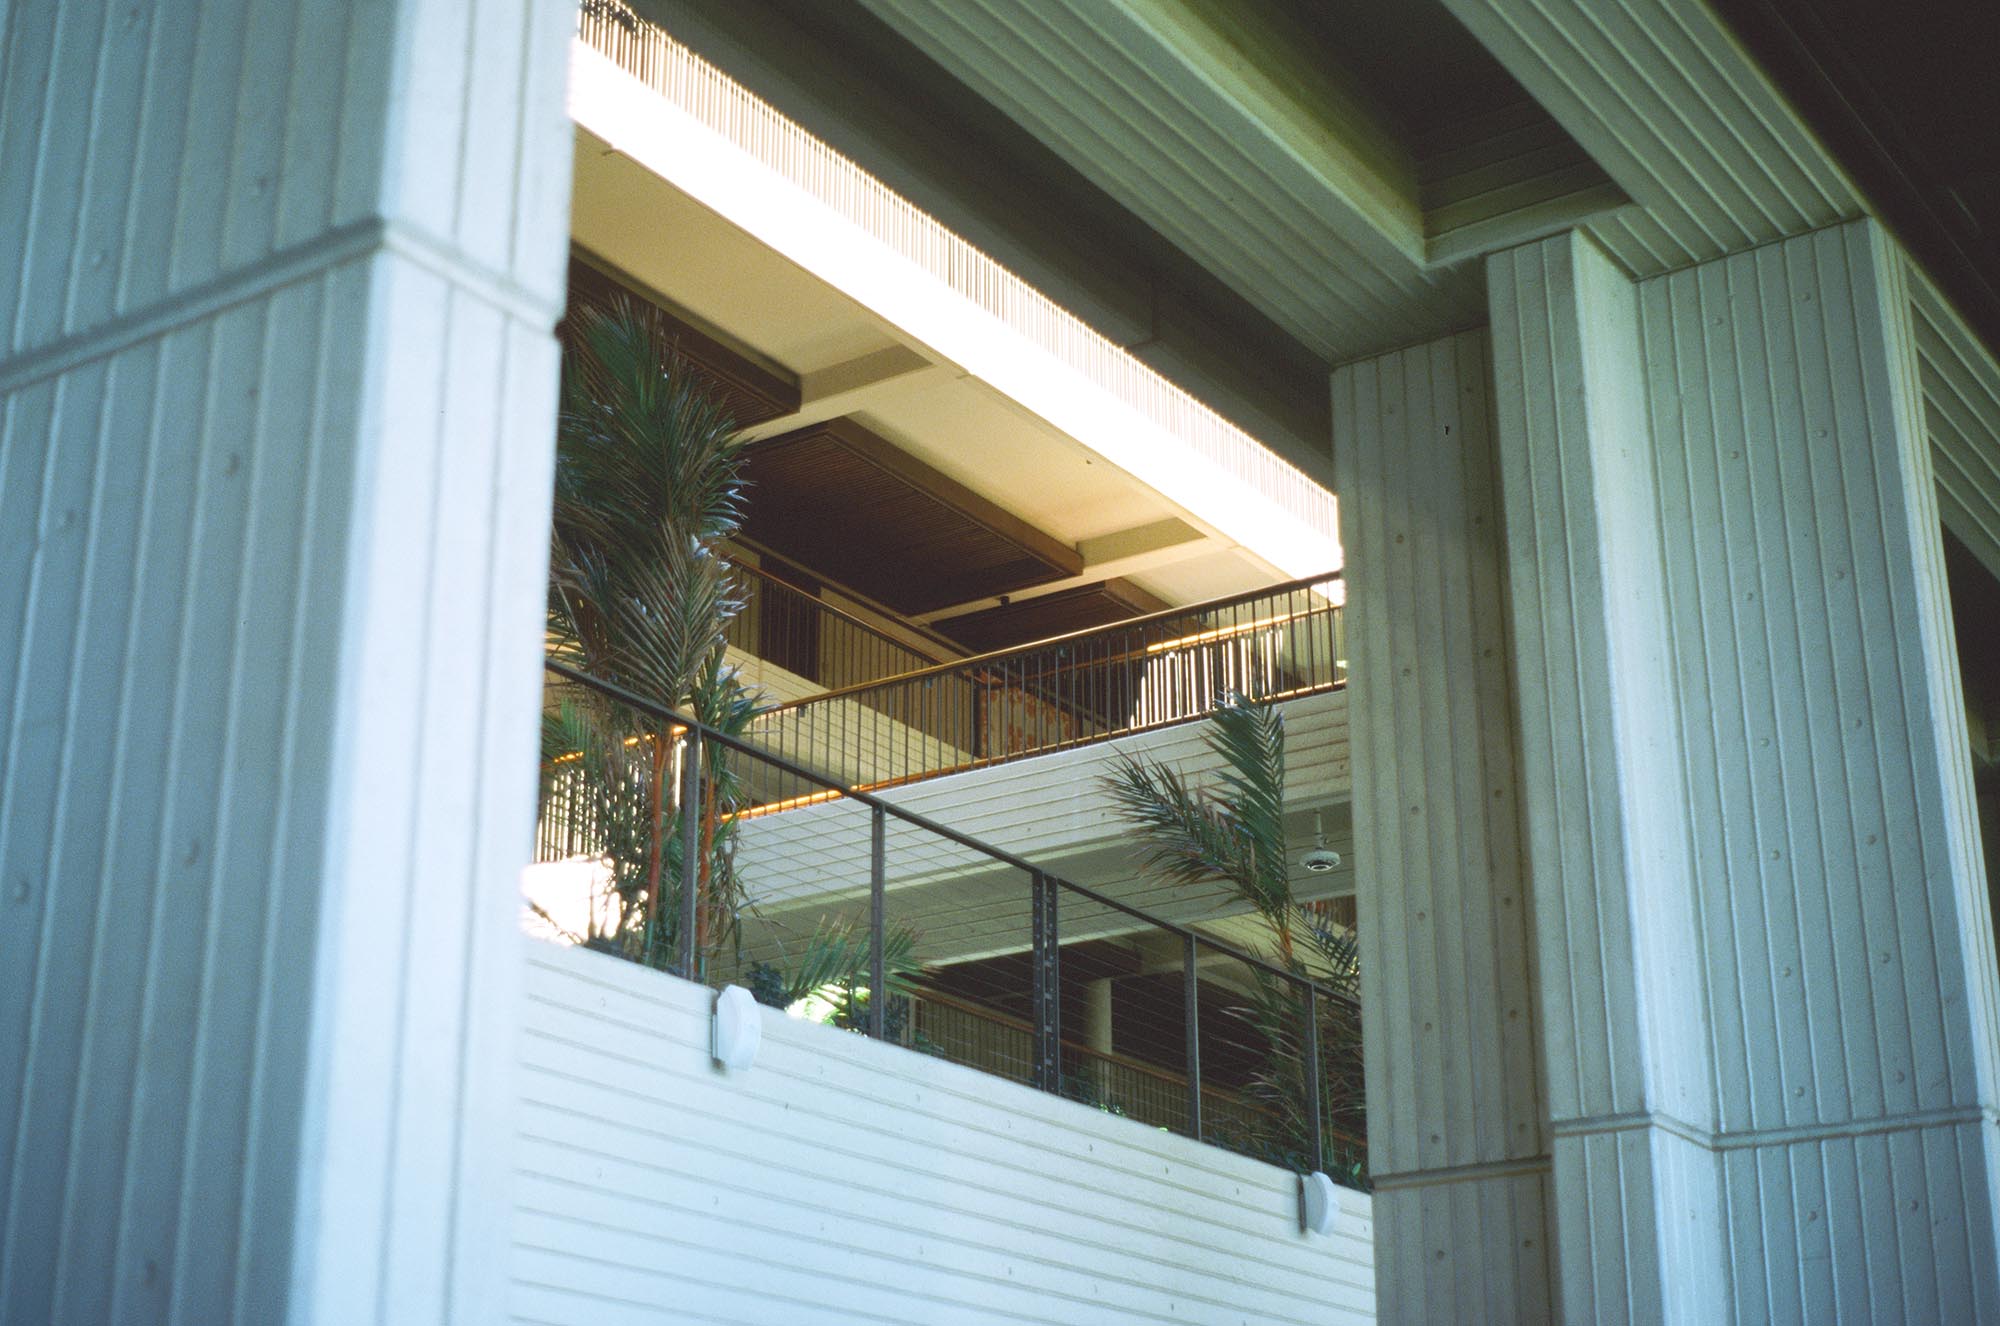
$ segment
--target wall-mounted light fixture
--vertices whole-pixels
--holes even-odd
[[[1341,1212],[1337,1188],[1326,1173],[1316,1171],[1300,1177],[1300,1222],[1303,1231],[1324,1236],[1332,1234],[1339,1224]]]
[[[717,995],[711,1025],[711,1051],[713,1059],[723,1068],[736,1072],[747,1071],[754,1063],[761,1045],[761,1018],[758,1006],[748,989],[731,984]]]

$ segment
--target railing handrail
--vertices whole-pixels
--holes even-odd
[[[823,691],[767,708],[759,717],[765,717],[891,685],[902,685],[1034,654],[1072,642],[1225,609],[1262,599],[1293,593],[1342,579],[1342,573],[1337,570],[1246,592],[1159,611],[1098,626],[1084,628],[1026,644],[989,651],[882,678]]]
[[[855,614],[812,594],[766,570],[726,555],[722,559],[732,570],[746,573],[767,584],[774,585],[826,615],[839,619],[887,645],[927,660],[930,665],[948,666],[952,660],[940,658],[929,649],[911,644],[890,634]]]
[[[643,713],[698,734],[704,743],[713,743],[769,765],[787,775],[814,784],[1025,873],[1146,924],[1245,963],[1358,1012],[1359,1004],[1355,997],[1180,924],[1172,922],[1046,870],[1013,853],[987,843],[918,813],[775,755],[618,684],[600,678],[545,655],[544,669]]]
[[[1184,1073],[1113,1051],[1102,1050],[1063,1035],[1059,1041],[1063,1048],[1148,1077],[1171,1086],[1187,1087],[1190,1078]],[[965,999],[928,987],[918,986],[910,995],[916,1001],[941,1005],[976,1019],[1012,1030],[1033,1034],[1034,1028],[1029,1020],[987,1008]],[[1226,1099],[1239,1106],[1269,1114],[1270,1107],[1236,1089],[1202,1081],[1199,1088],[1205,1093]],[[1341,1129],[1327,1127],[1326,1136],[1354,1145],[1361,1145],[1365,1139]]]

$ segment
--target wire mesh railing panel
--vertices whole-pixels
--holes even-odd
[[[742,984],[761,1002],[810,1020],[854,1030],[865,1029],[874,988],[871,965],[873,812],[866,805],[844,797],[819,804],[798,817],[741,815],[732,823],[733,932],[717,945],[702,973],[711,985]]]
[[[1198,942],[1195,947],[1204,1082],[1203,1140],[1287,1167],[1309,1169],[1315,1142],[1310,1126],[1304,985]]]
[[[896,1038],[913,1049],[1024,1084],[1037,1085],[1035,929],[1038,912],[1034,876],[1004,859],[937,835],[921,825],[885,817],[885,932],[901,956],[908,1015]]]
[[[735,738],[552,662],[546,704],[540,861],[524,875],[530,929],[548,939],[592,947],[716,986],[735,983],[788,1014],[883,1039],[1155,1127],[1175,1131],[1295,1169],[1322,1168],[1349,1183],[1366,1181],[1358,1010],[1346,993],[1352,964],[1319,962],[1336,983],[1327,987],[1252,916],[1217,920],[1227,939],[1163,921],[1140,908],[1062,878],[882,799],[782,761]]]
[[[1091,893],[1066,886],[1059,891],[1063,938],[1060,949],[1065,1014],[1062,1039],[1062,1092],[1071,1099],[1152,1127],[1193,1135],[1191,1093],[1198,1076],[1198,1051],[1189,1038],[1183,984],[1185,938]]]

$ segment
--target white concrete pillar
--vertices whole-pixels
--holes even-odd
[[[489,1322],[500,1317],[506,1198],[516,874],[530,846],[555,364],[569,181],[564,0],[424,1],[355,5],[223,0],[194,9],[158,4],[14,6],[5,25],[0,144],[0,697],[0,1322]]]
[[[1927,449],[1920,425],[1901,258],[1873,224],[1856,222],[1632,286],[1586,243],[1567,235],[1494,257],[1488,268],[1522,740],[1521,786],[1533,893],[1555,1174],[1562,1318],[1577,1321],[1988,1320],[2000,1315],[1994,1236],[1995,977]]]
[[[1501,515],[1490,432],[1486,334],[1473,332],[1337,369],[1332,382],[1335,457],[1345,545],[1358,913],[1379,1309],[1384,1322],[1543,1322],[1550,1316],[1547,1159],[1543,1129],[1529,917],[1517,833],[1514,708],[1509,678]]]
[[[1085,1017],[1084,1021],[1085,1043],[1091,1050],[1101,1053],[1111,1053],[1114,1047],[1113,1019],[1114,1003],[1114,981],[1109,978],[1089,981],[1085,987]]]
[[[1496,410],[1502,459],[1522,740],[1522,798],[1536,912],[1563,1315],[1575,1321],[1715,1321],[1721,1310],[1713,1171],[1700,1140],[1712,1129],[1706,1011],[1689,944],[1694,928],[1680,737],[1671,700],[1675,683],[1645,394],[1636,290],[1600,253],[1572,234],[1496,256],[1490,263]]]

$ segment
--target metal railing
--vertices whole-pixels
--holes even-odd
[[[594,711],[603,749],[565,752],[544,767],[543,842],[568,848],[568,858],[530,871],[530,912],[535,928],[716,986],[744,984],[762,1001],[1269,1161],[1365,1183],[1358,1006],[1349,992],[1050,872],[1033,863],[552,660],[547,664],[552,708]],[[780,791],[795,800],[805,787],[826,795],[814,815],[758,817],[743,812]]]
[[[927,651],[896,638],[868,622],[764,570],[732,559],[741,609],[726,628],[727,643],[814,686],[829,690],[847,688],[939,665],[947,661],[944,650]],[[780,690],[767,679],[766,690]]]
[[[1177,608],[1016,648],[945,662],[885,679],[834,689],[780,705],[760,715],[745,737],[761,750],[844,783],[878,788],[1078,746],[1207,716],[1225,693],[1269,703],[1337,689],[1346,684],[1338,573],[1332,573],[1185,608]]]

